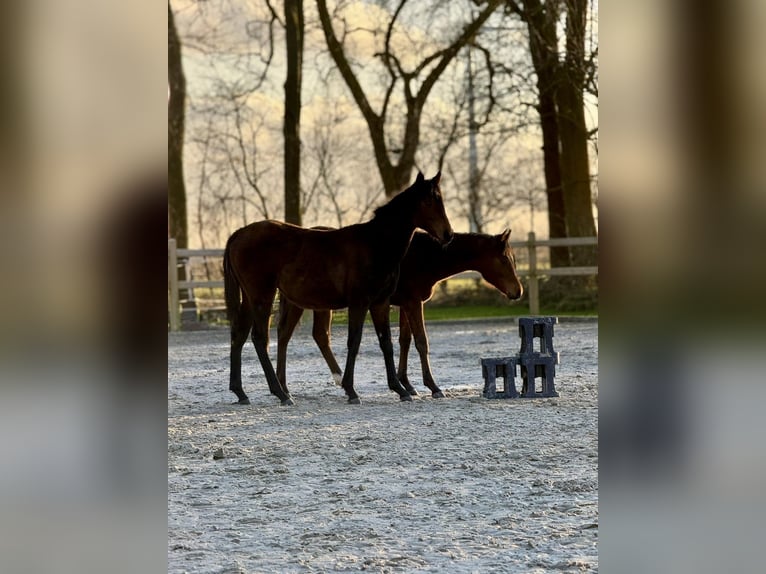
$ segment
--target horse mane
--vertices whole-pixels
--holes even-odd
[[[417,189],[418,184],[417,182],[397,194],[386,203],[378,207],[374,211],[374,218],[386,217],[402,210],[405,204],[412,199],[413,192]]]

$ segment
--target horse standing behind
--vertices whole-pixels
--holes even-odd
[[[434,398],[443,398],[444,394],[435,383],[429,361],[429,346],[424,321],[423,304],[431,298],[435,285],[448,277],[467,270],[479,271],[484,279],[512,300],[519,299],[523,293],[523,288],[516,271],[514,253],[509,243],[510,229],[499,235],[491,235],[472,233],[464,234],[458,233],[446,247],[439,244],[426,234],[416,233],[401,264],[399,282],[389,302],[400,306],[400,350],[398,380],[411,395],[417,395],[407,376],[408,353],[413,335],[416,348],[420,356],[424,385],[430,389]],[[301,308],[282,298],[280,305],[280,320],[278,334],[278,352],[277,373],[280,380],[284,383],[286,379],[286,349],[295,327],[303,312]],[[337,383],[341,380],[341,371],[330,347],[330,330],[332,310],[314,310],[313,336]]]
[[[400,395],[401,401],[412,400],[410,394],[398,381],[394,363],[389,320],[389,298],[397,285],[400,263],[408,248],[416,228],[424,229],[442,243],[448,243],[454,235],[445,210],[439,185],[441,172],[429,181],[419,172],[414,184],[377,209],[371,221],[334,230],[307,229],[274,220],[256,222],[234,232],[227,242],[223,262],[227,313],[231,325],[230,388],[237,396],[239,404],[250,404],[241,383],[241,351],[250,333],[271,392],[285,405],[294,405],[285,381],[278,379],[268,354],[268,330],[273,300],[278,288],[282,298],[301,308],[328,310],[348,307],[348,355],[341,385],[347,394],[349,403],[359,404],[360,400],[353,386],[354,367],[360,344],[365,315],[370,311],[384,358],[389,388]]]

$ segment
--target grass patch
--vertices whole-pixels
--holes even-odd
[[[433,306],[426,304],[424,308],[424,315],[427,322],[450,320],[463,320],[502,317],[510,318],[530,315],[528,307],[524,305],[508,305],[504,306],[488,305]],[[541,308],[540,315],[553,316],[559,315],[576,316],[597,316],[596,310],[564,312],[551,308]],[[333,313],[333,324],[346,325],[348,317],[346,310],[340,310]],[[399,318],[399,308],[392,305],[390,318],[391,324],[398,324]],[[372,323],[368,314],[366,323]]]
[[[494,317],[513,317],[526,316],[530,315],[529,310],[527,306],[510,306],[502,307],[481,305],[450,307],[435,307],[429,308],[427,305],[424,310],[425,320],[430,321],[483,318]],[[552,308],[540,308],[540,315],[597,316],[596,310],[566,312],[558,311]]]
[[[461,305],[459,306],[435,306],[429,307],[427,304],[424,308],[424,313],[426,321],[453,320],[494,317],[511,317],[528,314],[528,308],[524,306]]]

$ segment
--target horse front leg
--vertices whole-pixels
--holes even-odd
[[[355,363],[361,341],[364,319],[367,312],[367,306],[350,306],[348,312],[348,339],[347,346],[348,350],[345,369],[341,384],[348,397],[348,404],[361,404],[360,399],[354,388],[354,371]]]
[[[418,392],[414,389],[409,380],[407,375],[408,363],[408,357],[412,336],[405,310],[400,307],[399,326],[400,326],[399,337],[399,343],[400,351],[397,375],[399,381],[412,396],[417,396]]]
[[[269,386],[270,392],[279,398],[283,406],[294,405],[294,402],[288,392],[284,391],[278,379],[268,354],[268,334],[271,309],[271,301],[267,303],[262,303],[254,306],[254,317],[252,333],[252,340]]]
[[[431,390],[433,398],[444,398],[444,395],[435,382],[431,371],[429,359],[429,345],[427,335],[425,328],[423,312],[423,303],[419,301],[409,302],[401,308],[406,312],[410,328],[415,341],[415,345],[421,360],[423,384]]]
[[[286,380],[286,356],[288,344],[303,313],[303,309],[291,303],[282,295],[280,295],[280,300],[278,330],[277,365],[276,373],[283,391],[289,395]]]
[[[402,385],[398,380],[393,355],[393,348],[390,329],[390,305],[387,298],[384,302],[375,304],[370,307],[370,311],[384,359],[388,384],[389,388],[399,394],[401,401],[412,401],[412,396]]]
[[[230,378],[229,389],[236,394],[238,400],[235,404],[247,405],[251,403],[243,389],[241,378],[241,360],[242,350],[250,332],[252,325],[252,314],[247,303],[243,301],[235,317],[230,326],[231,331],[230,362]]]
[[[312,335],[330,370],[334,380],[335,384],[340,386],[342,381],[342,372],[332,351],[330,344],[330,333],[332,317],[332,310],[314,310],[313,325]]]

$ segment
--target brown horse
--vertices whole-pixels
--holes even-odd
[[[407,361],[412,335],[421,359],[423,382],[431,390],[433,398],[444,398],[443,394],[434,381],[429,362],[429,346],[423,318],[423,303],[429,300],[437,283],[462,271],[473,270],[480,272],[484,279],[512,300],[520,298],[524,291],[515,269],[515,257],[509,243],[510,229],[499,235],[469,234],[456,234],[447,247],[440,245],[425,233],[416,233],[401,264],[399,282],[389,302],[400,306],[400,351],[398,379],[411,395],[418,395],[407,377]],[[278,354],[277,371],[279,379],[284,383],[286,379],[286,349],[295,327],[303,312],[301,308],[282,298],[280,305],[280,317],[278,337]],[[337,383],[341,380],[341,371],[330,347],[330,329],[332,310],[314,310],[313,336]]]
[[[360,400],[353,386],[353,375],[366,313],[370,311],[384,357],[389,387],[400,395],[401,400],[411,400],[410,394],[398,381],[394,364],[389,319],[389,299],[398,281],[400,263],[417,228],[424,229],[442,243],[448,243],[454,235],[445,211],[439,184],[441,172],[428,181],[419,173],[414,184],[377,209],[371,221],[334,230],[307,229],[280,222],[268,220],[251,224],[234,232],[228,240],[224,255],[225,296],[228,316],[231,323],[230,390],[236,394],[241,405],[250,403],[241,383],[241,350],[250,332],[271,392],[285,405],[294,404],[285,382],[278,379],[268,355],[268,328],[273,300],[278,288],[282,299],[302,308],[315,309],[349,308],[348,355],[342,385],[351,404],[358,404]]]

